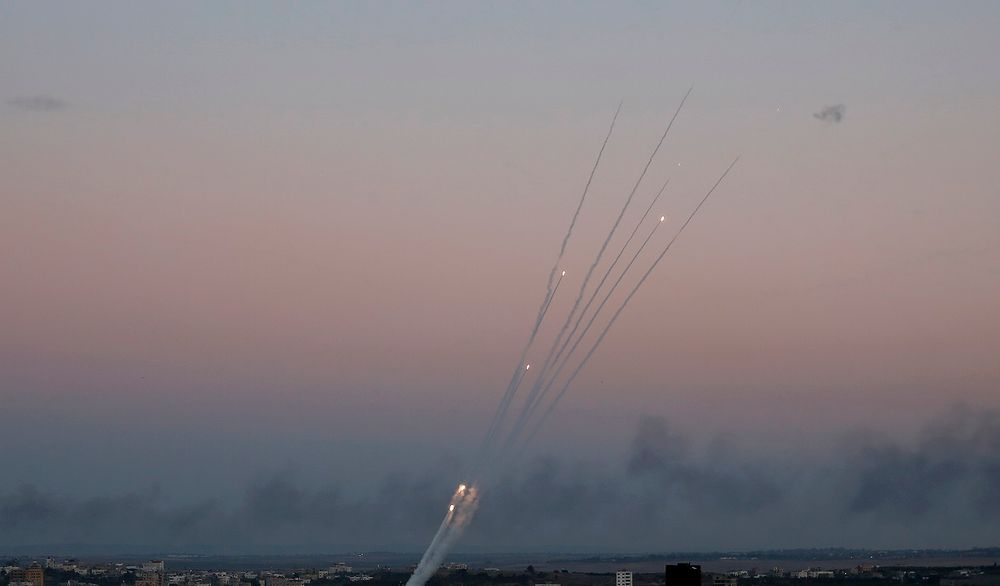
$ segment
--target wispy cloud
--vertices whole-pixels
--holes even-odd
[[[6,100],[6,105],[22,110],[40,112],[50,112],[64,109],[69,105],[66,101],[56,97],[48,95],[27,95],[23,96],[16,96]]]

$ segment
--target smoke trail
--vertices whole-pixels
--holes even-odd
[[[564,269],[548,297],[540,312],[540,317],[533,333],[521,356],[522,364],[518,366],[511,380],[505,393],[505,399],[508,395],[511,400],[515,395],[523,380],[530,368],[530,364],[524,364],[527,351],[541,321],[547,313],[550,306],[566,273]],[[506,407],[503,413],[501,413],[499,419],[495,417],[493,425],[486,435],[480,448],[480,453],[484,456],[488,456],[492,438],[499,430],[506,412]],[[473,474],[478,474],[478,469]]]
[[[590,329],[608,301],[617,289],[618,286],[640,256],[665,219],[662,218],[655,224],[623,270],[609,289],[595,311],[591,316],[583,331],[576,338],[569,351],[563,357],[555,371],[542,388],[530,410],[525,410],[505,442],[505,449],[509,450],[516,442],[521,432],[535,413],[538,405],[542,403],[553,385],[559,378],[563,370]],[[565,341],[568,346],[572,336]]]
[[[526,376],[528,376],[528,372],[531,368],[531,364],[524,364],[523,368],[518,369],[515,381],[511,381],[514,385],[509,389],[511,397],[517,394],[517,390]],[[555,299],[556,293],[559,289],[559,285],[567,274],[564,270],[556,282],[556,286],[552,288],[552,294],[542,310],[542,316],[549,312],[549,305],[552,305],[552,300]],[[484,455],[488,455],[490,437],[488,436],[483,440],[483,444],[481,451]],[[499,424],[503,423],[503,416],[497,425],[496,432],[500,430]],[[472,475],[478,475],[480,470],[475,470]]]
[[[528,370],[525,359],[553,300],[566,271],[563,271],[553,287],[556,271],[558,270],[602,157],[614,129],[622,107],[621,101],[615,112],[592,168],[566,233],[561,243],[560,250],[548,276],[545,295],[528,339],[523,348],[511,378],[484,439],[481,451],[486,455],[493,438],[499,430],[511,402]],[[448,512],[413,574],[407,582],[407,586],[422,586],[430,577],[439,565],[449,546],[469,521],[478,505],[473,488],[470,492],[472,501],[460,509],[462,513],[459,524],[454,522],[454,496]]]
[[[407,583],[408,586],[422,584],[434,573],[440,562],[439,556],[443,556],[444,545],[449,542],[447,537],[453,531],[453,527],[458,515],[462,511],[461,504],[471,496],[474,500],[474,487],[467,489],[466,485],[460,484],[450,500],[447,512],[432,540]]]
[[[459,499],[456,504],[454,496],[448,512],[438,531],[414,572],[408,581],[406,586],[423,586],[436,570],[451,546],[471,520],[478,505],[478,497],[473,488],[467,495],[462,495],[463,485],[456,493]],[[521,357],[488,431],[484,444],[484,456],[492,455],[486,452],[501,428],[517,389],[528,367],[521,368],[528,351],[551,304],[554,293],[559,284],[552,286],[554,276],[562,257],[600,159],[614,126],[619,111],[617,110],[610,129],[593,168],[567,234],[562,244],[557,262],[550,274],[546,289],[546,293],[537,318]],[[560,331],[556,341],[546,357],[542,372],[533,386],[532,393],[537,393],[546,380],[544,374],[552,364],[555,350],[559,346],[562,353],[572,338],[572,334],[561,347],[559,344],[577,310],[591,278],[628,207],[690,93],[693,87],[685,95],[652,153],[633,187],[608,236],[603,243],[594,262],[588,270],[568,318]],[[711,188],[660,254],[629,293],[556,397],[549,405],[529,437],[529,441],[534,436],[583,368],[588,362],[624,309],[668,251],[672,245],[718,186],[737,162],[738,156]],[[599,314],[600,310],[655,233],[658,223],[646,238],[633,258],[612,287],[595,314]],[[601,289],[611,271],[610,269],[588,301],[588,307]],[[535,401],[529,403],[528,418],[534,414],[539,403]],[[477,470],[474,478],[476,487],[481,486],[479,474],[482,470]],[[517,438],[523,424],[507,436]],[[578,327],[586,313],[586,308],[577,320],[574,330]],[[486,476],[497,472],[491,468],[485,468],[484,482]],[[573,353],[572,349],[560,365],[559,371]],[[624,248],[612,264],[612,268],[616,265],[624,251]],[[626,249],[638,229],[638,225],[626,244]],[[546,392],[555,379],[554,378],[545,385]],[[480,464],[486,464],[486,458],[480,457]],[[577,345],[587,330],[577,339]],[[587,328],[593,323],[593,316]],[[522,413],[520,420],[526,414]]]
[[[548,297],[547,303],[542,307],[541,315],[544,316],[547,312],[549,307],[554,299],[562,280],[566,274],[565,270],[561,272],[560,276],[556,282],[555,286]]]
[[[557,364],[566,350],[595,299],[610,275],[634,238],[642,224],[669,184],[671,179],[667,179],[638,221],[629,236],[608,268],[580,313],[569,334],[565,339],[552,360],[553,364]],[[519,426],[524,424],[519,420],[531,416],[527,413],[533,410],[534,406],[540,399],[539,388],[542,381],[541,378],[546,374],[544,370],[539,374],[540,379],[527,398],[518,421]],[[540,394],[546,393],[544,387]]]
[[[456,504],[454,509],[450,511],[451,521],[447,526],[439,541],[433,549],[428,548],[413,574],[407,582],[405,586],[422,586],[434,573],[440,566],[455,540],[462,534],[474,515],[478,507],[478,493],[476,487],[470,487],[464,497]]]
[[[529,402],[539,391],[541,382],[547,374],[554,355],[559,347],[576,314],[593,273],[600,262],[621,221],[651,165],[683,107],[693,88],[692,86],[683,97],[655,147],[651,153],[629,194],[624,204],[582,282],[578,294],[566,319],[546,356],[539,373],[538,378],[530,393]]]
[[[511,390],[511,397],[515,396],[517,391],[530,369],[530,364],[525,364],[523,368],[519,370],[518,376]],[[563,271],[556,283],[548,302],[544,308],[543,316],[547,311],[552,302],[564,276],[567,271]],[[489,438],[487,437],[482,448],[482,452],[488,455],[487,451],[491,446],[488,444]],[[503,416],[495,431],[500,432]],[[473,476],[478,475],[479,470],[475,470]]]
[[[530,443],[580,372],[590,359],[622,312],[659,263],[708,199],[740,159],[739,155],[727,168],[690,214],[656,259],[643,275],[613,315],[587,353],[571,374],[559,392],[544,412],[536,425],[526,439],[525,444]]]
[[[489,427],[484,440],[483,449],[487,448],[498,430],[520,383],[520,379],[523,375],[522,366],[529,350],[538,332],[553,298],[555,290],[552,284],[555,274],[559,267],[576,223],[583,206],[602,157],[613,131],[622,107],[621,101],[614,114],[605,138],[593,165],[568,229],[561,243],[560,250],[548,276],[545,295],[527,342],[524,346],[513,374]]]

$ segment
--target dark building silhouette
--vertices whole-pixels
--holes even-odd
[[[701,566],[687,563],[680,563],[678,564],[665,566],[665,586],[700,586],[701,582]]]

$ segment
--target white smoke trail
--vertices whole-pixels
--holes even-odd
[[[622,312],[672,246],[708,199],[725,178],[741,157],[736,157],[698,204],[634,287],[618,308],[587,353],[571,374],[559,392],[544,412],[536,425],[526,439],[525,444],[529,443],[533,439],[581,371],[593,355]]]
[[[549,276],[544,299],[534,326],[486,436],[480,464],[471,487],[461,485],[453,496],[447,513],[432,541],[406,586],[423,586],[438,568],[452,545],[472,519],[479,503],[479,495],[486,482],[480,474],[494,475],[497,471],[486,465],[496,455],[487,450],[503,426],[503,422],[515,393],[527,370],[524,360],[546,314],[558,285],[552,286],[553,279],[582,206],[591,182],[618,115],[617,111],[601,150],[561,248],[557,262]],[[542,415],[528,439],[533,438],[582,369],[588,362],[629,302],[669,250],[679,236],[736,163],[738,156],[703,198],[660,254],[629,293],[554,399]],[[569,316],[546,359],[544,369],[535,384],[538,389],[547,379],[543,376],[552,360],[560,338],[564,335],[576,312],[591,277],[634,195],[691,91],[689,89],[656,146],[595,260],[588,271]],[[617,280],[564,361],[568,360],[603,306],[655,232],[657,224]],[[520,427],[512,430],[506,445],[520,433]],[[539,402],[530,403],[529,417],[534,414]],[[577,327],[586,314],[584,310],[577,321]],[[552,378],[545,386],[546,391],[556,378]],[[564,349],[571,339],[572,334],[560,348]],[[588,305],[596,295],[596,290]],[[562,362],[556,376],[561,371]]]
[[[493,438],[498,431],[524,374],[522,366],[543,322],[555,293],[553,281],[561,263],[570,239],[602,157],[613,131],[622,107],[621,101],[615,112],[604,140],[590,172],[579,201],[566,233],[562,241],[558,255],[550,271],[547,282],[545,295],[527,342],[524,346],[512,376],[485,436],[483,450],[487,449]]]
[[[552,364],[561,364],[560,360],[573,338],[591,306],[612,272],[652,209],[664,192],[671,181],[668,179],[654,197],[636,224],[631,233],[608,268],[580,313],[576,321],[552,360]],[[546,373],[543,368],[538,379],[526,398],[520,415],[512,427],[511,436],[516,435],[521,429],[534,410],[535,406],[546,392],[552,381],[542,387]],[[553,381],[557,377],[562,368],[557,368],[557,374],[552,377]],[[508,447],[510,440],[508,436]],[[658,227],[659,223],[654,228]]]
[[[538,377],[530,392],[531,396],[530,403],[540,390],[540,385],[547,375],[554,356],[575,317],[590,281],[618,227],[646,175],[692,91],[692,86],[683,97],[656,145],[650,154],[642,170],[627,197],[607,236],[603,242],[595,258],[585,275],[574,303],[545,358],[539,371]]]
[[[527,354],[535,339],[562,280],[565,275],[563,270],[553,287],[553,281],[558,270],[602,157],[613,131],[622,107],[621,101],[615,112],[604,140],[590,172],[579,201],[561,245],[557,258],[550,271],[543,300],[528,340],[525,344],[511,378],[483,441],[481,460],[491,458],[492,441],[501,428],[510,404],[529,368],[525,363]],[[469,489],[473,499],[463,507],[459,507],[454,495],[445,517],[411,577],[406,586],[422,586],[433,574],[439,566],[450,545],[458,536],[471,519],[478,505],[477,490],[474,486]],[[460,516],[455,515],[456,507],[462,512]],[[477,468],[474,474],[478,476],[482,471]]]
[[[569,351],[563,357],[554,373],[548,380],[537,395],[536,401],[526,407],[518,421],[516,427],[512,429],[505,444],[505,450],[509,450],[513,446],[524,427],[535,413],[539,404],[543,402],[549,391],[562,372],[565,366],[569,361],[608,301],[617,289],[618,286],[637,260],[666,218],[662,217],[655,224],[618,277],[608,290],[601,302],[590,318],[587,325],[576,339]],[[569,344],[571,338],[567,338],[566,343]],[[581,319],[585,315],[581,312]]]
[[[438,530],[405,586],[422,586],[434,573],[440,565],[455,539],[459,537],[472,518],[478,506],[478,490],[476,486],[468,486],[461,484],[456,490],[449,504],[448,510]]]

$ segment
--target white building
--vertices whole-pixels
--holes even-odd
[[[616,572],[616,586],[633,586],[633,573],[629,571],[623,570]]]

